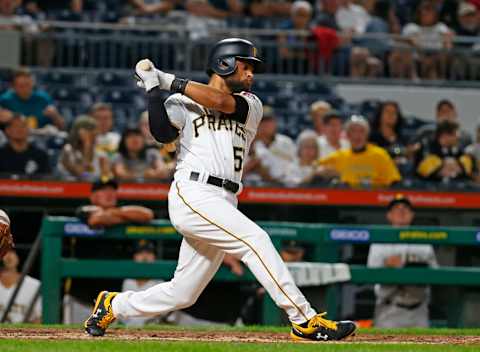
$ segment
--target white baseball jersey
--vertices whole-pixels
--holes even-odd
[[[22,323],[29,308],[40,285],[40,281],[27,275],[22,284],[21,288],[9,313],[7,318],[7,322],[14,323]],[[12,294],[16,287],[16,285],[6,288],[0,281],[0,315],[4,315],[3,314]],[[30,319],[30,321],[38,319],[41,317],[41,305],[40,298],[36,300]]]
[[[244,159],[256,134],[258,125],[263,115],[262,103],[257,96],[249,92],[238,93],[247,101],[249,108],[247,119],[244,124],[233,120],[227,115],[217,111],[207,109],[184,95],[174,94],[165,101],[165,105],[170,121],[180,132],[180,149],[178,155],[176,179],[179,173],[195,171],[207,173],[214,176],[240,182],[243,170]]]

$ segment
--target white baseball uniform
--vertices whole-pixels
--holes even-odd
[[[238,210],[236,195],[225,189],[205,183],[210,175],[240,183],[243,166],[243,160],[247,154],[263,113],[261,101],[253,94],[241,91],[240,95],[247,101],[249,108],[246,123],[237,122],[222,113],[205,108],[184,95],[175,94],[166,99],[165,106],[171,123],[180,130],[180,145],[176,172],[168,197],[170,219],[175,228],[184,236],[180,250],[177,269],[172,280],[157,285],[144,291],[119,293],[112,302],[113,315],[120,318],[139,316],[153,316],[184,308],[193,304],[221,265],[225,253],[231,254],[243,261],[268,292],[277,305],[285,310],[292,322],[299,324],[313,317],[316,313],[296,286],[287,268],[272,243],[267,233]],[[198,173],[198,181],[191,180],[191,172]]]

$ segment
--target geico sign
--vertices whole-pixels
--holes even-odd
[[[369,240],[370,238],[370,234],[368,230],[356,229],[334,229],[330,231],[330,239],[336,241],[360,241],[364,242]]]
[[[64,226],[64,234],[68,236],[68,235],[83,236],[93,236],[100,235],[104,233],[104,230],[102,229],[95,230],[90,228],[88,225],[81,223],[66,223]]]

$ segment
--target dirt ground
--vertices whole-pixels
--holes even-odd
[[[274,343],[291,342],[287,334],[276,333],[223,331],[216,332],[210,331],[183,331],[139,330],[111,329],[102,339],[124,340],[179,341],[207,341],[244,342],[269,343]],[[470,344],[476,344],[480,345],[480,336],[445,336],[423,335],[377,335],[361,333],[354,337],[348,339],[349,342],[358,343],[411,343],[434,344],[453,344],[457,345]],[[2,328],[0,331],[0,339],[22,339],[71,340],[85,340],[94,338],[87,335],[80,329],[31,328]]]

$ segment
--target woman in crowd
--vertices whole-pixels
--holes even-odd
[[[407,150],[407,145],[405,137],[403,134],[404,119],[398,103],[394,101],[384,101],[379,107],[372,123],[372,130],[369,141],[387,150],[390,155],[397,165],[400,170],[404,170],[409,164],[409,160]]]
[[[162,179],[169,178],[173,172],[173,168],[164,162],[157,148],[147,148],[145,138],[139,128],[126,128],[121,139],[119,147],[119,151],[113,162],[113,170],[114,174],[118,179],[123,180],[150,179]]]
[[[291,186],[299,186],[297,185],[312,183],[316,177],[320,177],[324,174],[317,172],[316,165],[314,165],[315,161],[320,157],[319,149],[317,141],[317,136],[315,132],[311,130],[306,130],[299,135],[297,141],[297,158],[286,171],[285,180],[286,185]]]
[[[61,177],[89,180],[103,176],[111,176],[110,165],[107,155],[95,149],[95,141],[97,132],[97,123],[92,117],[85,115],[77,117],[71,129],[68,143],[64,146],[59,158],[57,166],[57,170]]]

